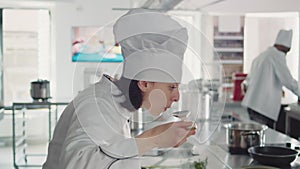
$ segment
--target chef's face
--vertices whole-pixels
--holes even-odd
[[[179,99],[179,89],[178,91],[179,84],[177,83],[168,83],[148,82],[141,82],[139,83],[143,83],[142,86],[143,96],[143,100],[142,107],[148,110],[151,114],[156,116],[170,108],[173,102],[177,102]]]
[[[281,51],[286,54],[290,51],[290,47],[288,47],[281,45],[275,44],[275,47],[280,51]]]
[[[286,55],[290,50],[290,48],[284,48],[283,51]]]

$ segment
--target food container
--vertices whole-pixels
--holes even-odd
[[[38,79],[37,81],[33,81],[31,82],[31,86],[30,93],[32,98],[37,101],[41,100],[43,101],[47,101],[47,99],[51,98],[50,93],[50,82],[48,80],[44,80]]]
[[[223,125],[226,129],[226,140],[229,150],[230,154],[247,154],[248,152],[248,148],[254,146],[260,146],[264,145],[265,141],[265,131],[268,127],[265,125],[254,123],[253,123],[233,122],[235,123],[230,123]]]

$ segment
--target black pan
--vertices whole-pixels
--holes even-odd
[[[248,150],[250,156],[255,160],[262,164],[280,167],[287,166],[289,166],[291,162],[293,162],[298,156],[298,151],[288,148],[283,147],[267,146],[253,146],[255,147],[250,147]]]

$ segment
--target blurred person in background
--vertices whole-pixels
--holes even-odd
[[[295,95],[300,96],[299,86],[297,81],[293,78],[287,65],[286,56],[290,50],[291,46],[293,33],[292,30],[283,30],[283,29],[278,32],[274,46],[268,48],[254,59],[252,63],[250,71],[246,79],[247,86],[247,90],[241,104],[247,108],[250,119],[260,123],[265,124],[269,127],[277,130],[284,133],[285,131],[285,116],[284,105],[281,106],[281,98],[284,93],[282,89],[283,86],[292,91]]]

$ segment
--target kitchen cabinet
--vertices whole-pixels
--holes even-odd
[[[227,30],[226,32],[220,28],[220,16],[215,16],[213,17],[214,23],[214,29],[213,38],[215,53],[214,59],[219,60],[223,67],[224,72],[224,76],[222,82],[223,92],[225,92],[227,96],[226,100],[230,98],[232,93],[233,87],[233,81],[232,77],[234,73],[242,73],[243,71],[243,63],[244,41],[244,29],[243,22],[244,19],[241,15],[239,18],[240,20],[240,24],[237,31],[231,30],[233,31]]]
[[[16,169],[20,167],[41,167],[43,164],[37,164],[33,162],[37,160],[35,159],[39,159],[44,162],[47,154],[44,152],[38,152],[31,150],[29,145],[27,141],[28,137],[26,127],[26,114],[29,110],[33,110],[37,113],[43,113],[48,112],[48,141],[51,140],[54,127],[58,119],[58,107],[65,106],[69,103],[63,102],[24,102],[22,103],[13,103],[12,108],[12,122],[13,130],[12,137],[13,159],[13,164]],[[40,125],[35,127],[41,127]]]
[[[286,134],[290,136],[299,140],[300,140],[300,105],[296,103],[294,104],[292,104],[288,107],[290,107],[290,110],[286,110],[286,124],[285,129]]]

